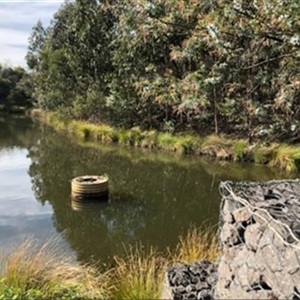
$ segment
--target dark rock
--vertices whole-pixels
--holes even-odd
[[[164,283],[162,295],[163,300],[165,296],[168,299],[176,299],[180,299],[184,300],[189,299],[197,299],[199,292],[203,295],[208,296],[212,299],[212,288],[216,282],[216,266],[208,261],[201,261],[190,265],[180,264],[173,267],[168,268]],[[212,284],[207,283],[207,281],[211,282]]]

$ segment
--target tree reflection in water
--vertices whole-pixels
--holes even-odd
[[[56,229],[69,243],[80,261],[88,262],[92,259],[107,263],[113,255],[124,253],[124,245],[133,244],[140,242],[146,246],[152,245],[162,249],[176,246],[179,234],[184,234],[191,225],[200,226],[208,220],[213,224],[217,224],[220,199],[218,192],[218,181],[237,178],[248,179],[255,179],[259,176],[274,177],[270,170],[261,168],[259,173],[254,166],[248,166],[246,170],[240,164],[238,168],[233,164],[222,167],[216,167],[211,163],[204,168],[201,158],[193,157],[177,157],[170,155],[155,154],[150,151],[138,151],[131,149],[110,146],[106,146],[96,149],[81,146],[62,135],[56,134],[52,129],[45,126],[34,125],[28,120],[17,121],[13,124],[0,119],[1,137],[0,147],[4,139],[6,145],[10,143],[13,147],[17,145],[27,148],[31,163],[29,173],[36,199],[42,204],[48,202],[53,208],[53,225]],[[108,202],[103,202],[79,209],[74,208],[70,195],[70,182],[73,177],[89,174],[105,174],[109,175],[110,196]],[[13,135],[15,140],[10,140]]]

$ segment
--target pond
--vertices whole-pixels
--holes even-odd
[[[47,126],[33,123],[30,119],[23,117],[0,116],[0,251],[7,251],[15,242],[30,236],[43,240],[55,236],[68,253],[80,262],[99,261],[103,263],[109,263],[114,255],[124,255],[124,247],[138,243],[147,246],[154,246],[162,250],[168,247],[172,249],[177,245],[179,235],[184,235],[191,226],[213,225],[218,224],[220,200],[218,189],[219,182],[223,180],[266,180],[284,178],[279,172],[263,166],[256,166],[252,164],[218,163],[198,157],[179,156],[174,154],[158,153],[148,150],[139,150],[109,145],[99,145],[95,148],[87,143],[79,143],[70,137],[55,132]],[[109,176],[110,200],[93,205],[79,205],[73,202],[70,196],[70,180],[75,177],[88,174],[105,174]]]

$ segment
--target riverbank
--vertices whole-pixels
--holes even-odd
[[[30,116],[34,119],[46,124],[61,132],[62,131],[77,137],[81,141],[93,143],[114,143],[134,147],[163,150],[181,155],[199,155],[212,157],[218,160],[222,160],[244,162],[251,162],[278,168],[283,171],[289,173],[295,172],[300,170],[300,147],[297,145],[291,145],[275,143],[262,143],[264,142],[250,143],[245,139],[236,139],[220,135],[212,135],[204,137],[196,136],[188,133],[175,135],[170,133],[164,133],[153,130],[151,131],[143,131],[138,127],[134,127],[128,130],[113,127],[103,124],[98,125],[90,123],[65,119],[54,113],[44,112],[38,109],[30,111]]]
[[[0,299],[29,299],[33,300],[42,299],[160,299],[166,267],[178,261],[187,263],[199,260],[216,260],[218,252],[218,245],[215,231],[211,227],[204,230],[193,228],[189,230],[186,236],[179,237],[177,248],[173,251],[168,249],[162,254],[152,248],[147,250],[141,245],[127,247],[127,257],[114,257],[114,266],[106,270],[96,270],[93,266],[81,265],[74,262],[59,248],[56,239],[51,239],[44,244],[39,244],[37,240],[29,239],[16,246],[6,255],[2,255],[0,261]]]

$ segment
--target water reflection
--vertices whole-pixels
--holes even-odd
[[[38,146],[31,148],[28,154],[32,162],[29,171],[31,177],[36,198],[42,203],[50,203],[54,210],[53,221],[54,225],[59,232],[69,229],[68,239],[80,259],[88,260],[90,256],[105,261],[113,255],[120,252],[124,244],[133,244],[139,240],[144,244],[150,244],[163,248],[176,245],[178,234],[182,233],[192,224],[200,226],[202,222],[211,219],[213,223],[217,222],[219,203],[219,195],[216,187],[211,189],[211,177],[207,174],[199,161],[181,165],[174,162],[147,160],[142,157],[148,154],[135,152],[131,157],[118,155],[117,151],[101,151],[94,149],[81,147],[55,134],[49,129],[45,129],[39,140]],[[110,199],[108,203],[100,203],[87,209],[75,210],[70,198],[70,179],[86,174],[102,174],[107,173],[110,178]]]
[[[267,168],[248,165],[229,164],[224,166],[204,162],[196,157],[188,157],[182,158],[169,155],[139,151],[117,147],[104,146],[99,149],[81,146],[62,136],[58,135],[49,128],[32,124],[29,120],[16,120],[10,119],[3,122],[0,117],[0,148],[18,147],[27,149],[27,155],[30,160],[29,174],[35,198],[43,205],[51,205],[53,212],[51,218],[53,227],[66,239],[71,247],[76,253],[78,259],[86,262],[92,259],[108,262],[114,254],[122,254],[124,250],[123,245],[132,244],[140,241],[145,245],[154,245],[161,249],[176,246],[179,234],[184,234],[191,224],[198,226],[209,220],[215,225],[218,221],[218,215],[220,200],[218,185],[220,180],[247,180],[279,178],[281,176]],[[70,182],[72,178],[88,174],[105,174],[109,174],[110,195],[108,201],[88,203],[80,203],[72,201],[70,194]],[[29,196],[28,201],[33,201]]]

